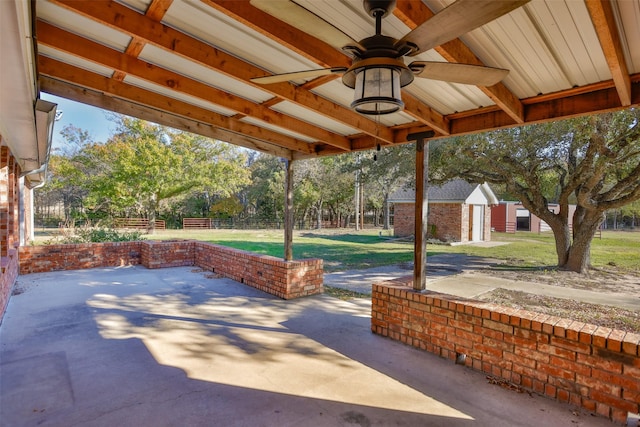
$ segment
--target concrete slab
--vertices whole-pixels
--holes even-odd
[[[370,303],[366,300],[342,301],[325,295],[286,302],[235,282],[190,268],[148,270],[140,266],[38,274],[21,276],[0,328],[0,418],[2,425],[95,426],[372,426],[376,425],[483,426],[609,426],[609,421],[542,397],[515,392],[489,383],[484,375],[429,354],[370,333]]]

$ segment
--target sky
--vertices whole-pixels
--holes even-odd
[[[53,134],[52,149],[64,147],[65,141],[60,134],[60,131],[66,126],[71,124],[89,132],[95,142],[105,142],[111,135],[111,131],[115,128],[115,124],[108,120],[108,112],[104,110],[84,104],[47,94],[43,92],[41,95],[42,99],[58,104],[57,111],[63,111],[62,119],[55,122]]]

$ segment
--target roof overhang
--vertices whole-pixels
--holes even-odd
[[[44,182],[46,165],[48,161],[56,109],[56,104],[38,99],[39,93],[36,76],[35,53],[32,32],[32,23],[31,2],[16,0],[0,1],[0,57],[4,59],[0,71],[0,136],[3,144],[8,147],[19,165],[28,187],[38,186]]]
[[[435,139],[640,106],[640,7],[637,1],[614,0],[608,1],[534,0],[496,20],[420,55],[417,60],[457,62],[510,69],[509,75],[500,83],[490,87],[463,85],[419,78],[403,89],[404,111],[376,118],[366,117],[348,108],[354,95],[334,74],[263,86],[251,81],[251,77],[316,68],[351,66],[351,61],[335,40],[320,30],[291,25],[262,10],[248,0],[33,0],[1,1],[3,57],[10,70],[3,69],[2,88],[2,134],[8,146],[19,153],[23,141],[36,141],[34,103],[37,98],[36,80],[43,92],[291,159],[332,155],[409,142],[407,135],[433,130]],[[374,23],[356,1],[334,1],[294,0],[301,7],[355,41],[373,35]],[[401,1],[384,22],[382,31],[397,39],[431,18],[454,0]],[[35,38],[31,33],[30,5],[35,5]],[[16,154],[23,164],[35,154]]]

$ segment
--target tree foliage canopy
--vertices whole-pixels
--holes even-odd
[[[607,210],[624,206],[640,198],[640,111],[635,108],[618,112],[547,123],[454,138],[435,145],[431,153],[430,167],[432,179],[438,183],[456,177],[477,183],[486,182],[504,185],[509,193],[518,198],[525,207],[549,224],[555,234],[559,266],[576,271],[583,271],[588,267],[590,243]],[[569,219],[569,205],[573,201],[576,205],[575,215]],[[559,211],[550,208],[551,203],[559,204]]]

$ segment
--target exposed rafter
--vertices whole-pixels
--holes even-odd
[[[520,124],[524,123],[524,116],[522,103],[519,100],[502,82],[490,87],[480,87],[480,89],[513,119],[514,123]],[[405,0],[399,0],[393,13],[411,29],[415,28],[435,15],[424,3],[420,2]],[[475,65],[486,65],[459,39],[454,39],[434,49],[449,62],[465,63]]]
[[[156,22],[126,7],[112,1],[99,0],[88,2],[68,0],[53,0],[51,1],[101,23],[173,53],[180,55],[194,62],[256,87],[250,79],[265,72],[254,65],[241,60],[201,41],[162,24]],[[391,144],[392,133],[385,129],[380,130],[376,123],[349,109],[289,83],[280,83],[266,86],[259,86],[259,88],[300,106],[311,110],[371,135],[375,135]]]
[[[212,100],[217,104],[247,116],[253,117],[276,126],[296,132],[345,150],[350,149],[350,142],[346,137],[329,132],[305,122],[272,110],[262,105],[253,103],[237,96],[181,75],[177,73],[122,53],[95,42],[88,40],[66,31],[52,26],[42,21],[38,21],[39,43],[66,52],[115,70],[120,73],[137,77],[158,85],[169,87],[179,92],[207,101]]]
[[[197,122],[248,136],[255,139],[286,148],[290,151],[304,152],[311,155],[315,152],[313,146],[307,143],[264,128],[245,123],[175,99],[171,98],[109,78],[48,58],[40,56],[38,65],[42,75],[66,82],[100,93],[125,100],[129,100],[137,105],[149,107],[157,111],[187,118]],[[149,119],[155,122],[163,124],[160,114],[156,119]]]
[[[627,106],[631,105],[631,81],[624,55],[622,49],[622,45],[616,24],[612,5],[609,0],[584,0],[588,9],[612,75],[622,105]]]
[[[38,61],[43,91],[210,136],[293,160],[370,149],[376,145],[405,144],[407,135],[433,129],[436,139],[640,105],[640,74],[633,57],[627,57],[639,43],[634,32],[622,27],[637,22],[627,2],[593,0],[565,3],[531,2],[526,13],[515,13],[503,22],[488,23],[492,38],[477,38],[490,46],[474,45],[477,55],[458,38],[433,48],[448,62],[484,65],[479,58],[491,58],[511,64],[510,86],[500,83],[490,87],[431,86],[428,94],[403,88],[404,111],[379,120],[359,114],[347,107],[351,92],[339,93],[335,73],[297,84],[290,82],[258,85],[251,78],[310,60],[321,68],[350,65],[352,60],[339,47],[346,41],[322,36],[322,28],[307,32],[304,26],[284,23],[289,13],[298,19],[295,11],[271,15],[245,0],[149,0],[145,11],[138,9],[142,3],[135,0],[36,0],[36,42],[42,47]],[[349,25],[367,25],[371,23],[357,3],[298,1],[298,7],[308,7],[337,30],[350,33]],[[423,1],[398,0],[393,14],[410,28],[427,28],[434,14]],[[572,45],[585,46],[564,62],[565,55],[548,54],[556,46]],[[492,105],[477,107],[487,96],[493,101]],[[89,70],[106,70],[101,76]],[[256,46],[265,47],[265,57]],[[596,33],[601,43],[594,44]],[[227,29],[234,39],[226,38]],[[578,63],[580,70],[570,69]]]
[[[296,52],[310,59],[323,67],[348,67],[351,63],[348,57],[333,47],[324,42],[310,36],[301,29],[295,28],[261,11],[250,4],[248,0],[202,0],[203,2],[233,18],[239,20],[247,25],[281,44],[292,46]],[[447,135],[449,131],[447,120],[439,113],[406,92],[402,94],[405,105],[404,111],[422,124],[427,125],[442,135]],[[387,142],[391,142],[385,138],[379,138]]]

